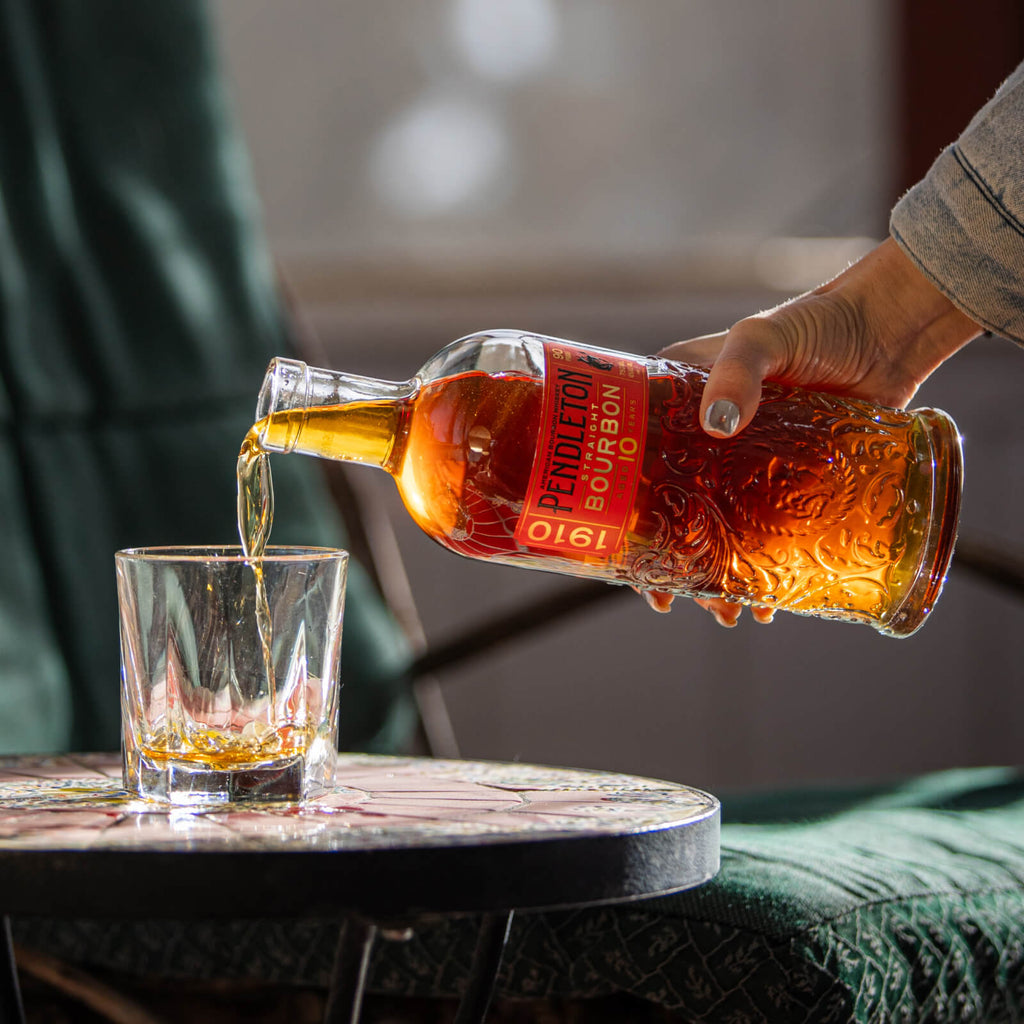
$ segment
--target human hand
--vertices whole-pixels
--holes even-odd
[[[672,344],[659,354],[664,357],[711,368],[700,407],[701,424],[711,436],[729,437],[747,427],[757,409],[765,379],[868,400],[877,404],[903,408],[925,380],[944,361],[983,330],[939,291],[890,238],[827,284],[764,313],[741,320],[727,332]],[[714,598],[697,600],[724,626],[735,626],[742,608],[739,604]],[[672,595],[647,592],[644,597],[654,610],[669,611]],[[771,622],[773,609],[755,605],[751,612],[757,622]]]
[[[763,381],[769,380],[868,400],[880,405],[903,408],[925,380],[946,359],[981,332],[981,328],[937,289],[890,238],[827,284],[768,311],[739,321],[730,331],[669,345],[660,356],[711,368],[700,409],[701,425],[713,436],[730,436],[746,427],[757,410]]]

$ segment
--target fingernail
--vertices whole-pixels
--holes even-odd
[[[739,424],[740,416],[740,411],[737,405],[730,400],[720,399],[711,403],[705,414],[704,421],[704,426],[707,431],[727,437],[734,434]]]

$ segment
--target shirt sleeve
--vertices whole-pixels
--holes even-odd
[[[892,211],[890,233],[908,256],[963,312],[992,332],[1024,344],[1024,64],[1020,65],[976,116],[958,140],[941,153],[923,180],[904,195]]]

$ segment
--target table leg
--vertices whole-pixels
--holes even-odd
[[[354,915],[345,922],[339,936],[325,1013],[324,1024],[358,1024],[371,954],[377,932],[377,925]]]
[[[0,971],[0,1024],[24,1024],[24,1013],[12,941],[10,919],[5,914],[0,931]]]
[[[496,986],[498,974],[508,938],[514,911],[505,913],[489,914],[484,916],[473,959],[469,984],[460,1002],[454,1024],[481,1024],[485,1021]]]

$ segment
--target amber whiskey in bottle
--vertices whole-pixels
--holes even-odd
[[[628,355],[517,331],[490,331],[460,339],[430,359],[415,377],[402,383],[381,382],[277,358],[270,364],[240,462],[240,521],[266,540],[266,452],[294,452],[379,466],[394,477],[405,505],[417,524],[440,544],[462,555],[690,596],[715,597],[870,625],[889,636],[907,636],[919,628],[940,594],[955,542],[962,478],[959,432],[947,414],[931,409],[903,411],[767,383],[758,412],[747,429],[729,440],[708,436],[697,421],[706,370],[659,358]]]

